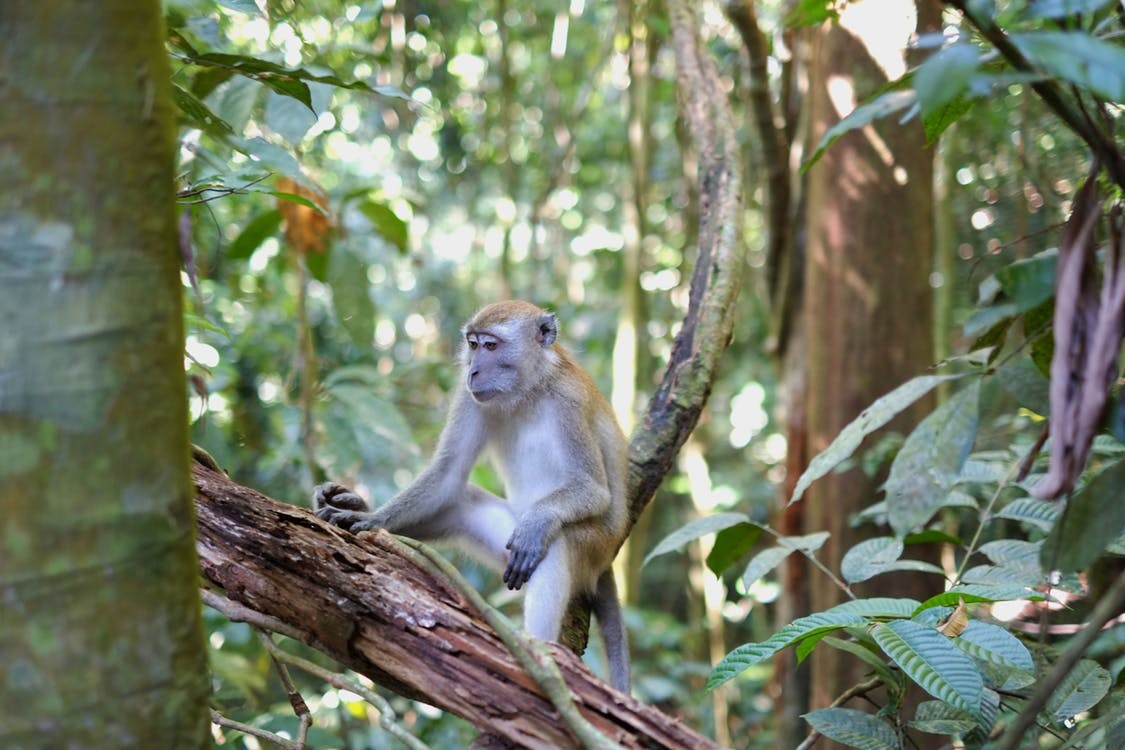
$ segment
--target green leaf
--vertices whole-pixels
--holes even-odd
[[[1000,626],[979,621],[971,621],[964,631],[952,641],[954,645],[982,664],[991,684],[1002,690],[1011,691],[1027,686],[1035,681],[1035,666],[1030,653],[1019,639]]]
[[[1049,382],[1030,358],[1021,356],[996,370],[996,377],[1001,387],[1013,397],[1018,405],[1041,415],[1047,415],[1049,411]]]
[[[1001,539],[983,544],[978,550],[985,555],[996,565],[1029,570],[1038,572],[1040,568],[1039,561],[1041,549],[1043,544],[1042,540],[1034,542],[1012,539]]]
[[[228,259],[237,260],[249,258],[252,253],[261,245],[264,240],[276,233],[280,225],[282,218],[280,211],[272,209],[255,216],[246,225],[239,234],[228,246],[225,254]]]
[[[859,710],[837,707],[821,709],[806,714],[802,717],[819,733],[830,739],[859,750],[900,750],[901,746],[894,728],[886,722]]]
[[[839,433],[827,449],[814,457],[804,472],[799,478],[789,502],[791,504],[798,501],[811,483],[826,474],[852,455],[866,436],[885,425],[896,415],[923,397],[939,384],[960,377],[960,375],[929,375],[916,377],[875,401]]]
[[[980,381],[975,379],[970,385],[957,393],[924,419],[912,432],[895,458],[885,485],[889,522],[896,535],[902,536],[921,527],[940,509],[953,486],[974,442],[978,424]]]
[[[754,556],[747,565],[741,577],[744,586],[748,588],[779,565],[791,554],[793,550],[778,546],[765,549]]]
[[[822,640],[824,644],[853,655],[872,668],[876,675],[883,679],[887,685],[892,686],[896,683],[896,672],[891,669],[882,656],[863,643],[848,641],[826,634]]]
[[[971,659],[951,644],[949,640],[935,629],[907,620],[896,620],[874,626],[871,632],[872,637],[888,656],[917,684],[934,697],[975,716],[980,715],[983,684],[981,673]]]
[[[261,10],[253,0],[215,0],[218,4],[229,9],[249,15],[262,16]]]
[[[1085,15],[1092,14],[1107,4],[1112,0],[1034,0],[1025,11],[1028,18],[1045,19],[1061,19],[1073,15]]]
[[[905,598],[876,598],[847,601],[821,613],[816,613],[798,619],[780,629],[766,641],[742,645],[730,652],[712,671],[706,685],[708,690],[726,682],[749,667],[768,658],[778,651],[806,638],[816,636],[851,625],[864,625],[871,619],[908,617],[921,606],[916,600]]]
[[[370,200],[358,203],[357,208],[371,223],[380,236],[403,253],[407,252],[408,231],[406,223],[392,210],[387,205]]]
[[[904,550],[904,545],[902,541],[893,537],[878,537],[859,542],[845,553],[840,566],[841,575],[847,583],[861,582],[887,570],[889,565],[898,560]]]
[[[929,598],[918,607],[913,616],[925,610],[935,607],[956,607],[962,598],[966,603],[990,603],[1023,599],[1040,600],[1044,598],[1025,586],[1011,585],[960,584],[947,591]]]
[[[968,713],[941,701],[926,701],[919,704],[916,710],[914,720],[909,722],[909,726],[925,733],[949,735],[963,734],[973,729],[977,725],[977,721]]]
[[[976,100],[967,96],[959,95],[931,112],[923,115],[922,119],[927,147],[933,145],[944,131],[960,119],[971,110]]]
[[[185,89],[173,84],[173,96],[178,108],[190,124],[206,132],[221,135],[233,135],[234,131],[231,125],[217,115],[203,102]]]
[[[1088,33],[1077,31],[1039,31],[1009,35],[1011,39],[1032,62],[1055,77],[1061,78],[1086,89],[1107,100],[1118,103],[1125,101],[1125,51],[1120,46],[1105,42]]]
[[[912,106],[916,103],[916,96],[913,90],[899,88],[886,91],[863,103],[826,132],[814,152],[801,166],[801,173],[805,172],[822,157],[825,151],[841,137],[876,120]]]
[[[1058,250],[1053,248],[1039,253],[1029,258],[1018,260],[998,270],[995,276],[1007,298],[1016,305],[1017,310],[1021,312],[1033,309],[1054,295],[1054,284],[1058,260]]]
[[[951,103],[966,91],[970,80],[976,72],[980,64],[980,50],[972,43],[955,43],[931,56],[915,70],[913,81],[923,117],[932,115]]]
[[[830,532],[815,532],[811,534],[803,535],[782,536],[778,538],[778,543],[783,546],[791,550],[796,551],[813,552],[821,548],[831,536]]]
[[[1068,571],[1083,570],[1097,559],[1110,544],[1125,532],[1125,504],[1122,500],[1122,489],[1125,485],[1125,461],[1118,461],[1100,472],[1070,498],[1063,514],[1048,537],[1042,551],[1043,566]]]
[[[713,546],[707,557],[706,563],[708,567],[716,576],[720,575],[751,549],[760,537],[762,530],[759,526],[751,524],[739,524],[719,531],[717,535]]]
[[[1092,660],[1084,659],[1079,661],[1059,686],[1051,694],[1045,709],[1052,721],[1058,725],[1064,725],[1072,720],[1074,716],[1089,709],[1098,703],[1107,693],[1112,683],[1112,679],[1110,673]]]
[[[658,556],[680,549],[688,543],[704,536],[715,533],[739,524],[751,524],[749,517],[740,513],[719,513],[693,520],[664,538],[648,554],[641,565],[647,565],[649,561]]]
[[[339,321],[357,350],[364,353],[370,351],[374,341],[375,315],[375,306],[370,294],[370,286],[367,275],[367,263],[344,248],[332,252],[328,260],[327,277],[332,289],[332,303]]]

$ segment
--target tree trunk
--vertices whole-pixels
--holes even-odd
[[[174,123],[159,1],[107,0],[95,3],[5,2],[0,17],[0,167],[6,185],[0,195],[0,469],[0,684],[0,746],[7,748],[202,748],[207,744],[209,686],[199,602],[189,475],[180,278],[174,216]]]
[[[929,283],[932,255],[932,153],[924,148],[922,128],[917,119],[904,125],[889,117],[841,138],[809,172],[807,211],[808,240],[804,310],[808,359],[807,424],[810,456],[822,451],[847,423],[880,396],[926,369],[932,359],[932,298]],[[915,8],[892,0],[866,0],[845,8],[838,23],[825,28],[814,39],[808,92],[812,143],[879,86],[905,71],[903,52],[911,33],[936,27],[936,6],[921,0],[918,19],[909,18]],[[819,555],[835,571],[844,552],[873,530],[850,528],[847,517],[877,500],[880,477],[870,478],[856,468],[818,480],[806,496],[806,530],[830,530],[832,538]],[[857,659],[832,648],[817,648],[812,655],[812,708],[823,707],[860,679],[866,667]],[[864,597],[889,588],[896,597],[937,593],[932,579],[897,575],[878,578],[860,589]],[[839,602],[842,593],[826,577],[813,575],[809,578],[811,611],[822,611]],[[907,433],[927,407],[921,403],[890,427]]]
[[[495,633],[449,581],[416,562],[416,554],[385,531],[354,536],[317,519],[306,510],[273,501],[197,463],[196,471],[200,566],[205,577],[224,590],[229,598],[285,622],[296,637],[390,690],[449,711],[517,747],[566,748],[577,744],[552,704]],[[583,716],[607,737],[626,748],[716,748],[714,743],[678,722],[597,680],[575,654],[553,643],[549,647]]]

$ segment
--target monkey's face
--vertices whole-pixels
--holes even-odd
[[[552,347],[557,335],[557,323],[554,315],[525,302],[509,301],[489,305],[476,314],[464,327],[465,346],[463,356],[467,390],[478,404],[513,406],[533,392],[548,375],[558,357]]]
[[[465,340],[466,387],[475,401],[485,404],[507,394],[517,393],[522,390],[519,364],[522,347],[513,341],[491,332],[467,332]]]

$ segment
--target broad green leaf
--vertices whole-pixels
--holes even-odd
[[[961,582],[967,584],[1014,585],[1021,587],[1031,587],[1040,583],[1042,577],[1038,568],[1034,570],[1012,566],[986,565],[972,566],[962,574]]]
[[[748,588],[775,568],[789,556],[794,551],[783,547],[772,547],[761,551],[753,557],[747,565],[742,575],[743,585]]]
[[[1022,642],[1007,630],[997,625],[978,621],[971,621],[965,630],[952,641],[954,645],[984,665],[986,674],[997,688],[1010,691],[1027,686],[1035,681],[1035,667],[1030,653]]]
[[[814,152],[801,166],[801,172],[806,171],[821,158],[825,151],[841,137],[849,132],[860,128],[876,120],[917,104],[914,90],[892,89],[876,96],[860,105],[825,133]]]
[[[1107,693],[1112,683],[1112,679],[1110,673],[1092,660],[1084,659],[1079,661],[1059,686],[1052,692],[1045,709],[1052,721],[1058,725],[1064,725],[1076,715],[1087,710],[1097,704]]]
[[[946,130],[971,110],[978,98],[965,95],[959,95],[929,113],[923,114],[922,121],[927,147],[932,146],[942,134]]]
[[[955,43],[931,56],[916,69],[913,82],[923,117],[932,115],[952,102],[966,91],[969,83],[980,64],[980,52],[976,45],[969,43]]]
[[[904,549],[903,541],[892,537],[878,537],[859,542],[845,553],[840,566],[841,575],[847,583],[855,583],[866,580],[887,570],[888,566],[898,560]]]
[[[738,524],[751,524],[749,517],[740,513],[719,513],[693,520],[664,538],[648,554],[641,565],[645,565],[654,558],[660,555],[680,549],[688,543],[704,536],[715,533]]]
[[[917,684],[934,697],[975,716],[980,714],[983,682],[980,671],[969,657],[952,645],[949,640],[935,629],[907,620],[896,620],[876,625],[871,632],[872,637],[888,656]]]
[[[1010,38],[1031,61],[1052,75],[1066,80],[1112,102],[1125,102],[1125,49],[1080,31],[1045,31],[1011,34]]]
[[[249,257],[262,243],[265,239],[275,234],[280,226],[282,219],[280,211],[272,209],[259,214],[249,221],[240,233],[227,247],[225,255],[229,259],[244,259]]]
[[[1037,600],[1044,598],[1025,586],[1013,585],[962,584],[953,587],[947,591],[929,598],[918,607],[914,614],[935,607],[952,607],[957,605],[962,598],[966,603],[991,603],[1001,601],[1009,601],[1022,599]]]
[[[229,9],[237,11],[248,15],[261,16],[261,11],[254,0],[214,0],[220,5]]]
[[[955,735],[967,732],[977,726],[977,720],[969,713],[958,709],[942,701],[926,701],[919,704],[916,710],[914,720],[909,722],[909,726],[926,733]]]
[[[847,601],[821,613],[816,613],[798,619],[780,629],[766,641],[741,645],[732,651],[713,669],[706,685],[706,689],[711,689],[729,680],[747,668],[768,658],[778,651],[804,639],[852,625],[863,625],[873,619],[897,618],[908,617],[921,606],[916,600],[905,598],[876,598]]]
[[[367,352],[374,343],[375,306],[370,294],[370,286],[367,276],[367,263],[344,246],[331,253],[328,263],[327,277],[332,289],[332,302],[337,318],[358,351]]]
[[[408,230],[406,223],[391,209],[387,205],[371,200],[366,200],[358,203],[357,208],[370,222],[379,235],[390,244],[403,253],[407,252]]]
[[[1002,539],[982,544],[979,551],[986,556],[996,565],[1020,569],[1027,569],[1038,571],[1040,554],[1043,543],[1042,541],[1031,542],[1013,539]]]
[[[1074,15],[1087,15],[1095,12],[1113,0],[1035,0],[1029,4],[1025,12],[1028,18],[1049,19],[1059,19]]]
[[[896,681],[895,673],[889,666],[882,655],[874,651],[863,643],[848,641],[826,634],[822,640],[824,644],[853,655],[871,667],[873,671],[889,685],[894,685]]]
[[[1049,414],[1049,381],[1039,370],[1033,361],[1027,357],[1019,357],[996,370],[996,377],[1001,387],[1016,399],[1017,404],[1040,415]]]
[[[802,717],[817,731],[825,737],[858,750],[900,750],[901,746],[895,729],[888,723],[862,711],[846,708],[837,707],[821,709],[806,714]]]
[[[826,541],[831,537],[830,532],[816,532],[807,535],[783,536],[778,539],[778,544],[794,551],[812,552],[822,547]]]
[[[895,458],[885,485],[889,521],[892,528],[900,537],[922,526],[940,509],[954,484],[973,444],[978,424],[980,381],[974,380],[924,419],[912,432]]]
[[[815,456],[798,480],[788,504],[798,501],[811,483],[826,474],[852,455],[866,436],[885,425],[896,415],[923,397],[939,384],[960,377],[960,375],[929,375],[916,377],[875,401],[840,432],[826,450]]]
[[[915,544],[923,544],[942,543],[958,545],[962,544],[963,540],[957,537],[936,529],[928,529],[917,533],[906,535],[903,539],[904,544],[908,545]]]
[[[220,135],[232,135],[234,131],[230,124],[216,114],[202,101],[186,90],[173,84],[173,97],[182,114],[186,117],[188,121],[201,130]]]
[[[995,277],[1008,300],[1015,304],[1019,313],[1032,309],[1054,296],[1054,284],[1058,261],[1058,249],[1048,249],[1029,258],[1018,260],[998,270]]]
[[[1042,551],[1043,567],[1072,571],[1082,570],[1096,560],[1110,544],[1125,533],[1125,504],[1122,500],[1122,489],[1125,485],[1125,461],[1118,461],[1100,472],[1070,498],[1065,511],[1048,537]]]
[[[708,555],[706,561],[708,568],[718,576],[730,567],[753,547],[761,536],[762,531],[761,527],[753,524],[738,524],[718,532],[711,550]]]

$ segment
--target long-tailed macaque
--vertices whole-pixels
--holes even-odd
[[[525,588],[524,627],[533,637],[557,641],[568,602],[576,595],[589,595],[603,634],[612,685],[623,691],[629,691],[629,660],[625,630],[611,563],[628,530],[625,492],[627,442],[609,406],[589,376],[557,342],[556,316],[522,300],[490,304],[473,316],[463,328],[462,371],[465,387],[456,392],[432,462],[411,485],[373,512],[360,497],[338,484],[321,485],[316,492],[317,516],[353,531],[379,528],[425,541],[461,540],[485,552],[503,568],[503,579],[510,589]],[[506,486],[506,501],[467,481],[471,470],[484,450],[488,452]]]

